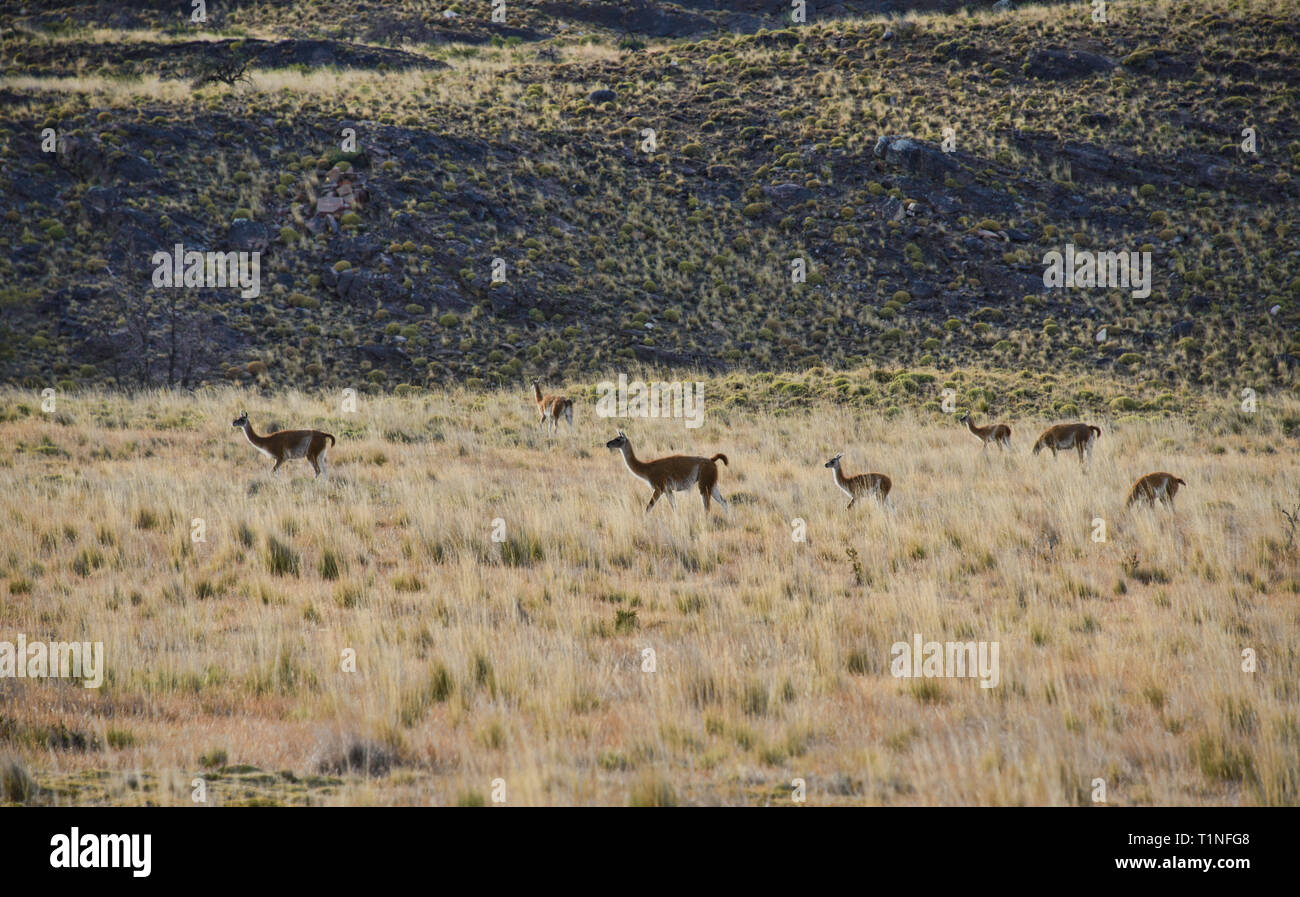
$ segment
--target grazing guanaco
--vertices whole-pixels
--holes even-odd
[[[1001,449],[1006,450],[1010,448],[1010,441],[1011,431],[1009,426],[1002,423],[984,426],[975,426],[971,420],[969,411],[960,419],[972,434],[981,440],[982,449],[986,449],[989,442],[991,441],[998,445]]]
[[[620,451],[630,472],[653,489],[653,494],[645,510],[647,514],[662,495],[667,495],[670,504],[675,510],[675,501],[672,493],[698,486],[705,511],[709,511],[711,498],[728,511],[728,503],[718,491],[718,461],[730,466],[725,454],[717,453],[709,458],[675,455],[647,462],[637,459],[626,435],[620,429],[617,436],[605,444],[612,451]]]
[[[540,378],[535,378],[532,382],[535,400],[540,413],[539,427],[545,429],[549,421],[550,427],[547,433],[548,437],[553,434],[558,427],[558,422],[562,417],[568,421],[572,432],[573,426],[573,404],[571,400],[561,395],[543,395],[540,386]]]
[[[248,441],[262,453],[275,460],[271,473],[276,472],[284,461],[297,458],[306,458],[315,471],[315,476],[319,477],[324,470],[324,452],[335,444],[335,437],[331,434],[316,430],[280,430],[261,437],[253,431],[246,410],[233,422],[232,426],[242,429]]]
[[[1054,456],[1060,450],[1076,449],[1081,463],[1085,462],[1090,455],[1094,444],[1101,431],[1096,426],[1078,423],[1074,424],[1061,424],[1050,427],[1041,434],[1034,446],[1033,453],[1037,454],[1045,447],[1051,449]]]
[[[1186,485],[1185,481],[1167,472],[1153,472],[1141,477],[1133,484],[1127,499],[1127,505],[1131,506],[1139,500],[1143,500],[1152,505],[1158,500],[1162,502],[1172,509],[1174,502],[1174,498],[1180,487]]]
[[[841,470],[841,460],[844,454],[842,451],[830,459],[823,467],[832,469],[836,485],[850,497],[850,501],[846,508],[851,509],[859,497],[866,494],[871,494],[881,502],[885,503],[893,483],[888,476],[878,473],[869,473],[846,477]]]

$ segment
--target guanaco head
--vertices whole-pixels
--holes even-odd
[[[840,465],[840,462],[843,456],[843,452],[837,454],[825,463],[824,467],[829,468],[838,469]]]
[[[621,449],[629,444],[626,436],[623,431],[619,430],[616,437],[606,443],[606,447],[612,451],[621,451]]]
[[[240,416],[240,417],[232,421],[232,426],[238,428],[243,428],[249,424],[247,412],[243,411]]]
[[[970,412],[968,411],[963,414],[963,416],[959,418],[959,423],[968,423],[970,419]]]
[[[1033,448],[1033,454],[1038,454],[1047,443],[1047,437],[1043,436],[1038,439]]]

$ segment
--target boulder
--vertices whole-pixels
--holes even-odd
[[[261,252],[265,251],[270,241],[270,235],[266,226],[260,222],[253,221],[248,219],[237,219],[231,223],[228,233],[228,242],[231,248],[237,251]]]
[[[912,138],[899,136],[880,136],[877,141],[873,150],[875,156],[884,160],[887,164],[900,166],[915,174],[933,179],[941,179],[958,168],[954,160],[937,147]]]
[[[101,227],[110,221],[121,202],[121,195],[116,189],[108,187],[91,187],[83,196],[81,202],[82,209],[91,225],[95,227]]]
[[[149,182],[157,179],[160,175],[159,170],[142,157],[131,154],[126,154],[116,158],[111,162],[110,169],[113,179],[131,184]]]
[[[1048,49],[1034,51],[1028,57],[1025,70],[1026,74],[1037,79],[1052,80],[1064,80],[1086,77],[1111,71],[1118,64],[1113,60],[1098,54],[1073,50]]]
[[[60,166],[76,174],[84,179],[96,179],[104,173],[107,162],[101,143],[97,138],[85,139],[73,137],[65,137],[56,142],[56,159]]]
[[[763,193],[775,203],[785,207],[789,207],[812,199],[814,195],[812,190],[804,186],[793,183],[783,183],[776,185],[763,187]]]

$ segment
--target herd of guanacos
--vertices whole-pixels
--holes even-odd
[[[626,435],[619,429],[616,436],[605,444],[607,449],[620,452],[630,472],[654,490],[645,512],[649,512],[663,495],[675,507],[674,493],[698,487],[706,513],[714,499],[726,510],[729,505],[718,490],[718,462],[729,465],[726,455],[719,452],[708,458],[675,454],[647,462],[637,458]],[[275,461],[273,473],[287,460],[305,457],[319,477],[324,470],[324,454],[335,442],[335,436],[318,430],[283,430],[264,435],[254,433],[246,411],[231,424],[243,431],[249,443]],[[1075,448],[1082,464],[1086,462],[1101,431],[1097,426],[1080,423],[1054,425],[1043,432],[1032,449],[1035,455],[1046,447],[1053,452]],[[847,507],[851,509],[860,497],[869,496],[886,504],[893,482],[889,476],[872,472],[847,477],[841,468],[842,451],[823,465],[832,470],[836,485],[851,498]],[[1174,497],[1185,481],[1169,472],[1158,471],[1141,476],[1133,485],[1126,501],[1130,505],[1141,500],[1153,505],[1157,500],[1172,508]],[[550,436],[564,419],[573,430],[573,401],[563,395],[544,395],[537,379],[532,380],[534,398],[540,414],[540,427]],[[1010,447],[1011,427],[1001,423],[985,426],[974,425],[968,412],[960,419],[986,450],[990,441],[1006,452]]]

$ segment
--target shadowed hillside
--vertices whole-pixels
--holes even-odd
[[[398,23],[386,5],[362,4],[344,28],[338,4],[270,4],[234,10],[203,27],[147,4],[69,7],[73,13],[19,16],[3,34],[3,238],[0,373],[28,383],[196,384],[226,378],[312,386],[514,382],[526,372],[578,377],[625,364],[783,370],[815,364],[983,364],[1107,371],[1153,384],[1293,384],[1300,277],[1292,220],[1299,158],[1297,24],[1278,3],[1253,3],[1111,4],[1106,25],[1077,5],[882,20],[831,18],[737,35],[708,29],[700,39],[623,39],[616,30],[577,35],[575,22],[609,4],[521,5],[517,36],[449,37]],[[153,288],[153,254],[180,244],[188,249],[261,251],[261,291]],[[1151,253],[1151,295],[1120,289],[1045,289],[1043,257],[1067,247]],[[415,3],[423,20],[484,22]],[[57,152],[42,152],[42,129],[57,132]],[[1256,130],[1255,153],[1242,151],[1245,127]]]

